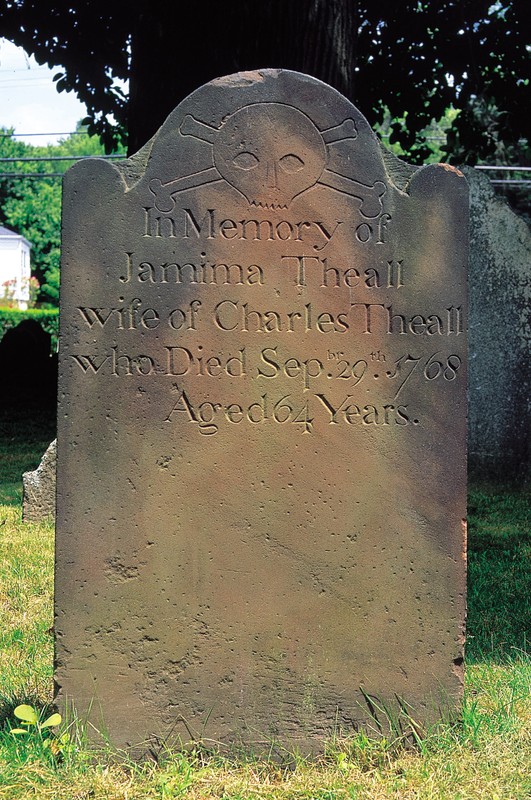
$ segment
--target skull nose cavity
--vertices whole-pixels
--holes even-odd
[[[266,184],[268,188],[278,189],[277,169],[277,165],[275,161],[267,161],[267,167]]]

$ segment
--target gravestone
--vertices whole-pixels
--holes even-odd
[[[22,514],[23,520],[36,522],[48,519],[53,520],[55,516],[56,488],[56,440],[53,440],[46,450],[36,470],[24,472],[22,476],[23,488],[23,505]]]
[[[442,164],[416,170],[383,153],[363,115],[335,90],[311,78],[287,71],[266,70],[214,80],[183,101],[139,155],[117,166],[100,159],[80,162],[65,175],[64,202],[58,456],[58,538],[56,588],[56,677],[60,707],[71,703],[117,744],[136,747],[151,736],[266,745],[276,739],[291,747],[316,748],[330,733],[374,725],[369,712],[385,703],[391,715],[407,712],[421,724],[458,707],[461,694],[465,580],[465,479],[467,190],[461,173]]]
[[[468,438],[469,472],[479,479],[516,480],[524,484],[531,476],[531,370],[529,360],[531,341],[529,310],[531,306],[531,232],[525,220],[514,213],[503,198],[496,195],[487,177],[469,166],[465,171],[470,193],[470,243],[469,276],[471,288],[469,306],[469,427]]]

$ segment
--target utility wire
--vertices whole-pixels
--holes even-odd
[[[474,169],[481,170],[489,170],[494,171],[498,170],[509,171],[516,171],[527,172],[531,171],[531,167],[527,166],[513,166],[491,165],[477,165]]]
[[[89,135],[88,131],[74,131],[72,132],[66,132],[32,133],[0,133],[0,138],[9,138],[25,136],[61,136],[84,135]]]
[[[490,183],[493,185],[505,185],[520,186],[531,185],[531,180],[520,179],[514,179],[512,180],[508,179],[504,180],[502,179],[498,180],[494,179],[490,179]]]
[[[77,161],[90,158],[113,159],[120,159],[128,157],[124,154],[115,154],[113,155],[88,155],[66,156],[50,156],[28,157],[0,157],[0,162],[37,162],[60,161]]]
[[[30,178],[28,179],[37,178],[35,179],[58,177],[63,177],[64,173],[60,172],[46,173],[17,173],[9,172],[7,173],[0,173],[0,178]]]
[[[0,162],[26,162],[45,161],[78,161],[90,158],[107,159],[111,159],[118,160],[127,158],[126,154],[116,154],[114,155],[106,155],[58,156],[42,157],[0,158]],[[63,177],[65,172],[0,172],[0,179],[7,178],[22,178],[35,179]],[[489,171],[531,172],[531,167],[510,166],[506,165],[479,165],[474,168],[478,170]],[[510,179],[500,179],[490,178],[491,185],[499,185],[526,186],[531,185],[531,180],[522,178]]]

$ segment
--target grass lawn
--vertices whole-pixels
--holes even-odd
[[[206,752],[200,745],[190,752],[162,752],[156,762],[137,764],[108,750],[90,751],[73,725],[63,739],[64,726],[49,738],[50,729],[32,725],[29,734],[13,735],[10,729],[21,724],[12,714],[18,703],[28,703],[42,711],[41,723],[46,718],[53,695],[52,575],[53,571],[53,527],[48,524],[22,523],[20,507],[20,472],[35,466],[53,435],[53,421],[35,416],[29,424],[20,413],[19,419],[7,421],[0,415],[0,571],[0,800],[52,799],[57,800],[167,800],[171,798],[241,800],[379,800],[386,797],[395,800],[522,800],[531,798],[531,660],[529,653],[531,618],[531,539],[528,496],[520,489],[481,486],[471,489],[469,507],[469,605],[465,703],[459,723],[443,723],[412,744],[397,737],[370,741],[363,733],[341,741],[331,741],[321,759],[312,762],[287,754],[283,761],[264,758],[229,758]]]

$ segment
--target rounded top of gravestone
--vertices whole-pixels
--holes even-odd
[[[335,191],[348,195],[352,187],[347,183],[352,180],[373,186],[375,180],[384,181],[386,177],[379,143],[367,121],[353,105],[336,90],[314,78],[293,71],[268,69],[237,74],[214,80],[193,92],[169,116],[149,145],[150,152],[146,175],[158,210],[166,213],[172,210],[173,202],[165,186],[172,180],[171,193],[210,184],[230,186],[251,207],[272,210],[288,209],[294,200],[316,186],[331,186]],[[368,217],[380,212],[377,202],[374,209],[368,207]],[[168,164],[175,164],[175,175],[168,175]],[[184,179],[188,181],[178,186],[175,181]]]

